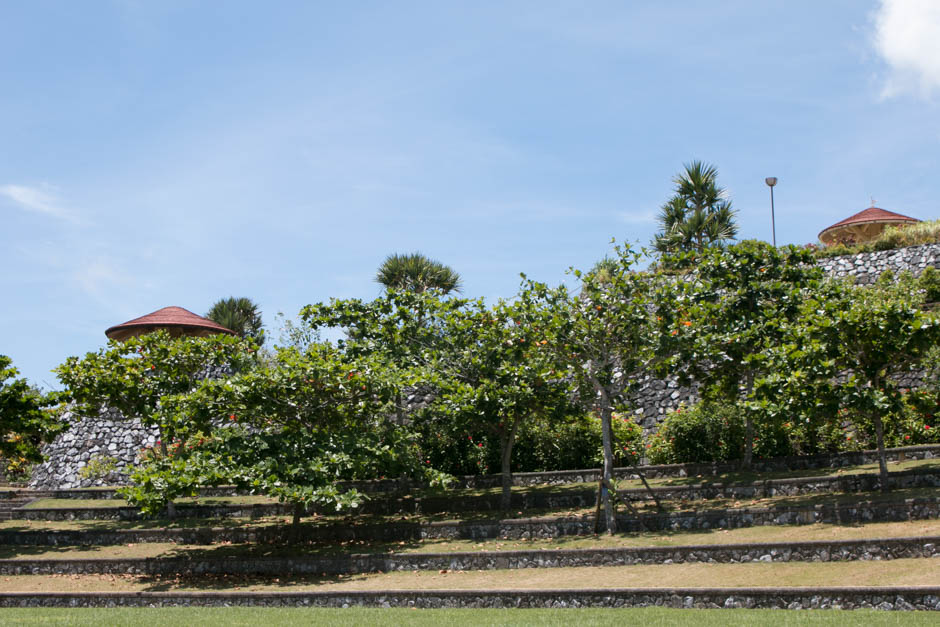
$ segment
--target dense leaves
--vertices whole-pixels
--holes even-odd
[[[811,263],[811,257],[806,251],[792,246],[777,248],[763,242],[750,240],[724,249],[712,249],[697,257],[695,270],[678,282],[677,314],[679,322],[668,337],[671,345],[671,368],[700,383],[705,396],[719,399],[725,404],[744,403],[746,432],[742,463],[748,467],[753,456],[754,422],[768,416],[754,394],[754,382],[777,368],[769,357],[771,349],[779,344],[790,326],[798,321],[802,313],[801,306],[821,280],[821,270]]]
[[[246,297],[228,297],[216,301],[206,315],[207,318],[235,332],[238,336],[248,338],[260,345],[264,343],[264,334],[262,317],[258,305]]]
[[[41,461],[40,447],[62,429],[63,425],[57,421],[55,413],[47,408],[56,401],[53,396],[47,396],[30,386],[26,380],[16,378],[18,371],[12,365],[12,361],[8,356],[0,355],[0,455],[6,475],[14,475],[24,472],[30,462]]]
[[[461,292],[461,279],[458,273],[448,266],[438,261],[430,259],[420,253],[394,254],[388,256],[378,270],[374,280],[389,289],[423,292],[432,289],[438,290],[445,294],[452,291]]]
[[[80,359],[74,356],[54,370],[66,389],[66,398],[75,404],[75,412],[82,416],[97,416],[107,407],[118,409],[126,417],[139,417],[145,424],[159,426],[162,443],[208,428],[209,416],[203,416],[201,420],[174,421],[160,402],[166,397],[189,394],[206,376],[235,372],[252,367],[256,362],[256,347],[251,341],[225,335],[171,338],[164,330],[146,335],[134,337],[122,342],[111,340],[107,346]]]
[[[737,232],[731,201],[727,199],[725,192],[717,183],[717,168],[699,161],[694,161],[684,166],[684,171],[674,178],[675,194],[662,206],[657,219],[662,231],[654,236],[653,247],[662,254],[673,254],[692,251],[701,253],[707,248],[721,244],[734,238]]]

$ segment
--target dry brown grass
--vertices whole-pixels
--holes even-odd
[[[11,576],[0,578],[0,592],[122,591],[245,590],[333,591],[354,590],[473,589],[536,589],[721,587],[940,586],[940,560],[918,560],[910,559],[879,562],[706,564],[689,564],[481,571],[426,571],[340,576],[334,578],[300,577],[201,576],[197,578],[112,575]]]

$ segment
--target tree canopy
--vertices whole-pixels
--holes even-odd
[[[700,252],[710,246],[717,245],[733,239],[738,231],[734,220],[736,213],[732,207],[732,203],[726,196],[725,190],[717,184],[717,168],[699,161],[693,161],[684,166],[684,170],[673,179],[675,186],[674,194],[661,208],[657,220],[662,231],[654,236],[653,247],[660,253]]]
[[[430,289],[437,289],[444,293],[455,292],[460,292],[462,287],[460,275],[450,267],[438,261],[430,259],[422,254],[416,252],[409,254],[395,254],[389,255],[378,269],[375,280],[387,288],[416,292],[423,292]]]
[[[58,422],[52,412],[47,409],[54,401],[54,397],[43,394],[29,385],[25,379],[17,379],[18,371],[12,364],[12,360],[8,356],[0,355],[0,456],[5,462],[7,471],[16,472],[24,470],[28,463],[41,461],[40,447],[62,429],[64,425]]]
[[[258,305],[246,297],[228,297],[216,301],[205,317],[233,331],[240,337],[250,338],[260,346],[264,341],[264,334],[262,316]]]

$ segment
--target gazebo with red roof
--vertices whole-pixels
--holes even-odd
[[[189,336],[203,337],[215,334],[227,334],[236,335],[235,332],[213,321],[195,314],[183,308],[175,306],[169,306],[148,314],[108,328],[105,333],[108,338],[120,341],[136,336],[146,334],[161,329],[166,330],[172,337]]]
[[[917,223],[919,220],[877,207],[872,206],[821,231],[818,236],[821,242],[826,245],[863,243],[879,236],[887,226],[896,226]]]

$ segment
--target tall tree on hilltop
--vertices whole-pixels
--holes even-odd
[[[460,275],[450,267],[416,252],[409,254],[395,254],[389,255],[378,269],[375,280],[387,288],[410,291],[421,293],[430,289],[437,289],[446,294],[452,291],[460,292],[462,287]]]
[[[676,186],[674,195],[662,207],[657,220],[663,231],[654,236],[653,245],[660,253],[700,252],[709,246],[718,245],[735,237],[738,231],[734,219],[736,213],[732,208],[732,202],[726,198],[725,190],[717,185],[717,168],[699,161],[694,161],[684,166],[684,171],[673,179]]]
[[[263,343],[264,339],[262,317],[258,305],[246,297],[229,297],[218,300],[212,307],[206,315],[207,318],[235,332],[238,336],[250,338],[259,344]]]

